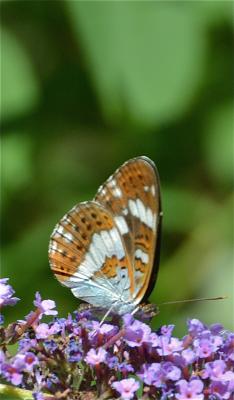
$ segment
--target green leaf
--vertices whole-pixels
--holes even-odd
[[[191,233],[194,228],[205,218],[212,213],[216,206],[212,199],[205,195],[198,194],[198,193],[178,188],[178,187],[167,186],[163,188],[163,211],[164,215],[163,224],[165,230],[171,233]]]
[[[171,2],[67,2],[76,33],[77,31],[79,41],[82,45],[102,107],[104,113],[107,119],[118,122],[127,117],[135,123],[148,126],[153,124],[171,120],[185,111],[193,97],[200,81],[204,63],[205,45],[199,14],[193,12],[193,7],[188,7],[185,3],[175,4]]]
[[[1,74],[2,78],[1,101],[1,108],[2,118],[9,118],[21,115],[33,109],[38,101],[39,92],[38,85],[31,63],[25,51],[20,44],[12,34],[4,29],[2,29],[1,36]]]
[[[0,391],[1,399],[4,400],[15,400],[19,399],[24,400],[29,400],[33,399],[32,392],[27,390],[20,389],[9,385],[0,384]]]
[[[31,151],[32,149],[30,137],[22,134],[8,134],[2,138],[1,144],[2,146],[2,182],[4,186],[7,190],[15,190],[19,189],[29,183],[32,178],[31,165]]]
[[[196,7],[197,11],[200,13],[200,17],[212,24],[222,23],[229,22],[231,25],[233,22],[233,5],[231,1],[219,1],[207,0],[209,1],[197,2]],[[190,0],[192,4],[193,2],[194,4],[194,0]]]
[[[233,103],[228,103],[219,108],[210,116],[205,128],[206,134],[204,144],[205,149],[207,166],[211,174],[216,179],[222,184],[225,183],[232,186],[233,178],[233,161],[234,155],[233,146],[234,134],[233,136],[234,128],[234,118],[233,120],[234,110]]]
[[[18,388],[13,386],[2,384],[0,384],[0,391],[1,399],[4,400],[15,400],[19,399],[24,400],[33,400],[33,398],[32,391]],[[50,397],[51,399],[51,395],[43,393],[44,397]]]
[[[144,387],[142,380],[137,376],[133,374],[129,374],[129,377],[134,378],[140,385],[140,386],[136,393],[137,397],[137,399],[141,399],[143,395],[143,385]]]
[[[209,324],[217,322],[221,323],[228,329],[232,329],[231,309],[233,302],[233,287],[232,276],[233,262],[232,258],[233,249],[231,227],[230,221],[232,217],[233,201],[233,195],[225,203],[221,205],[217,203],[204,218],[197,219],[197,223],[191,232],[166,261],[162,260],[157,284],[151,298],[151,302],[158,304],[165,301],[172,301],[202,297],[230,296],[228,300],[222,301],[202,303],[180,304],[172,306],[161,306],[161,313],[156,319],[155,323],[159,325],[169,321],[177,326],[176,332],[180,332],[184,331],[184,320],[189,317],[204,319],[204,322]],[[190,214],[186,213],[187,218],[190,218]]]

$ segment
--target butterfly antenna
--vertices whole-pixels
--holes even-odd
[[[203,298],[189,299],[181,300],[165,302],[158,304],[159,306],[164,305],[176,304],[180,303],[197,302],[202,301],[219,300],[223,300],[228,298],[228,296],[221,296],[217,297]]]

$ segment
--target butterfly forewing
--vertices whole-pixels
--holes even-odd
[[[157,252],[156,257],[159,258],[159,240],[161,215],[160,192],[159,178],[155,167],[152,161],[145,157],[139,157],[128,161],[119,168],[100,188],[95,198],[95,200],[101,204],[112,213],[115,222],[123,238],[131,265],[134,271],[134,282],[133,297],[135,304],[139,303],[145,295],[151,278],[156,279],[157,264],[153,270],[155,250],[157,245]]]
[[[59,281],[64,285],[70,287],[75,296],[96,306],[108,307],[114,303],[120,301],[127,302],[131,301],[134,287],[134,276],[132,267],[123,241],[120,233],[110,212],[101,205],[94,202],[85,202],[77,205],[64,216],[57,225],[54,230],[51,237],[49,249],[49,257],[52,270]]]

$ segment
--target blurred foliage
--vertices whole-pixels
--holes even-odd
[[[233,4],[229,2],[140,2],[24,1],[1,1],[2,34],[1,38],[2,184],[2,237],[1,276],[10,276],[10,281],[22,301],[13,309],[9,308],[7,319],[21,318],[30,311],[35,291],[39,290],[43,297],[56,299],[61,316],[75,308],[78,302],[67,289],[58,285],[48,268],[47,251],[49,236],[55,224],[75,203],[92,198],[100,184],[124,161],[137,155],[145,154],[156,162],[161,176],[164,218],[161,266],[157,284],[150,300],[157,303],[195,297],[229,295],[226,301],[163,306],[154,324],[177,323],[177,334],[183,333],[186,319],[190,317],[202,318],[206,323],[221,322],[228,328],[233,328],[234,305],[233,294],[234,273],[233,266],[233,70]]]
[[[130,120],[144,127],[148,125],[158,125],[163,122],[172,120],[187,107],[199,82],[203,68],[205,44],[202,38],[199,16],[193,12],[193,8],[182,5],[173,4],[169,6],[159,2],[155,8],[155,2],[137,2],[133,4],[129,2],[92,2],[88,4],[84,2],[69,2],[75,26],[83,41],[84,48],[90,67],[91,75],[96,83],[96,87],[104,113],[110,120],[123,121],[126,112]],[[111,57],[104,57],[109,53]],[[105,69],[103,64],[105,58]]]
[[[1,46],[2,58],[1,62],[2,80],[1,103],[1,107],[2,117],[6,119],[11,118],[33,109],[35,107],[38,96],[38,88],[36,80],[33,75],[32,66],[29,60],[22,50],[20,45],[11,33],[2,29],[1,36]]]
[[[20,389],[16,387],[10,386],[11,385],[0,384],[0,393],[2,397],[0,397],[4,400],[23,400],[33,400],[32,392],[28,390]]]

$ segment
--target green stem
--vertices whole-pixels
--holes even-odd
[[[0,397],[4,400],[15,400],[19,399],[26,400],[33,400],[32,391],[27,390],[14,387],[9,385],[1,384],[0,385]],[[50,395],[48,395],[44,394],[45,397],[50,397]]]

